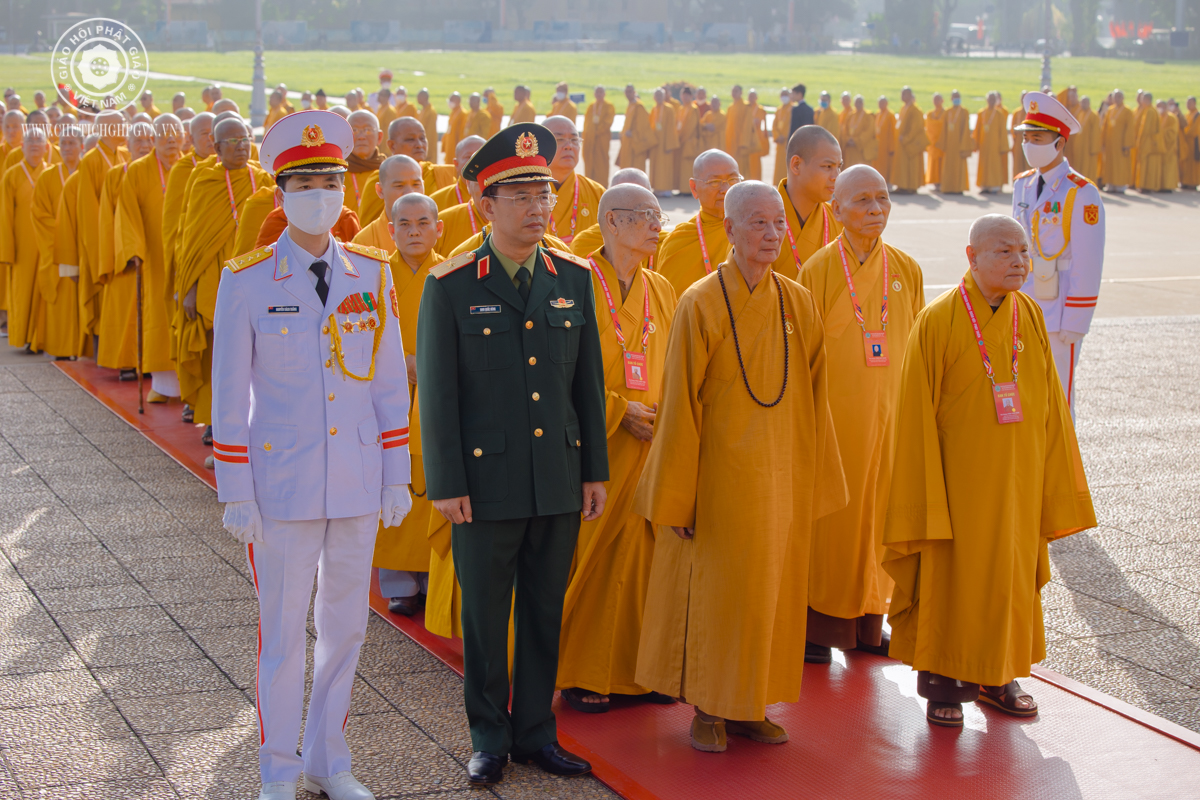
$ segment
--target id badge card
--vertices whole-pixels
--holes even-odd
[[[624,356],[625,376],[625,384],[627,389],[644,391],[649,389],[646,354],[625,352]]]
[[[998,422],[1002,424],[1014,423],[1024,421],[1017,383],[1013,382],[994,384],[994,397]]]
[[[863,338],[867,367],[884,367],[889,365],[886,331],[864,331]]]

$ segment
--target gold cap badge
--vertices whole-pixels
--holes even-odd
[[[1030,113],[1038,113],[1038,101],[1030,101]]]
[[[306,147],[313,147],[326,144],[321,127],[317,125],[311,125],[304,128],[302,135],[301,144]]]
[[[517,137],[515,145],[515,152],[517,157],[524,158],[532,157],[538,155],[538,146],[536,138],[531,133],[523,133]]]

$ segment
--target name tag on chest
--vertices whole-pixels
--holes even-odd
[[[268,306],[268,314],[293,313],[299,313],[299,306],[295,305],[291,305],[287,306]]]
[[[885,331],[865,331],[863,338],[867,367],[887,367],[889,363],[887,340]]]
[[[1018,388],[1016,382],[994,384],[994,397],[998,421],[1001,425],[1024,421]]]
[[[493,305],[476,305],[470,307],[470,315],[489,314],[497,314],[501,313],[501,307],[498,303]]]

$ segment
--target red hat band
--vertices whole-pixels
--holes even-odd
[[[1024,122],[1028,124],[1034,124],[1057,132],[1065,138],[1069,137],[1070,129],[1066,123],[1050,115],[1037,112],[1030,112],[1025,118]]]
[[[315,146],[304,144],[295,146],[282,151],[276,158],[272,166],[276,174],[286,169],[317,163],[327,163],[347,166],[347,162],[342,157],[342,148],[337,144],[326,142]]]
[[[544,174],[548,180],[552,178],[552,174],[544,157],[536,155],[527,157],[514,156],[500,160],[480,171],[478,179],[481,188],[485,188],[498,181],[515,175]]]

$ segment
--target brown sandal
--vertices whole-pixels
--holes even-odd
[[[926,714],[928,723],[938,726],[952,728],[963,728],[964,720],[962,713],[962,705],[959,703],[928,701]],[[935,712],[944,709],[953,709],[958,711],[960,715],[957,719],[936,716]]]
[[[1036,716],[1038,712],[1038,708],[1035,702],[1027,708],[1016,705],[1019,700],[1026,698],[1032,701],[1032,695],[1022,690],[1017,681],[1014,680],[1004,686],[981,686],[978,701],[991,705],[1003,712],[1013,716],[1025,718]]]

